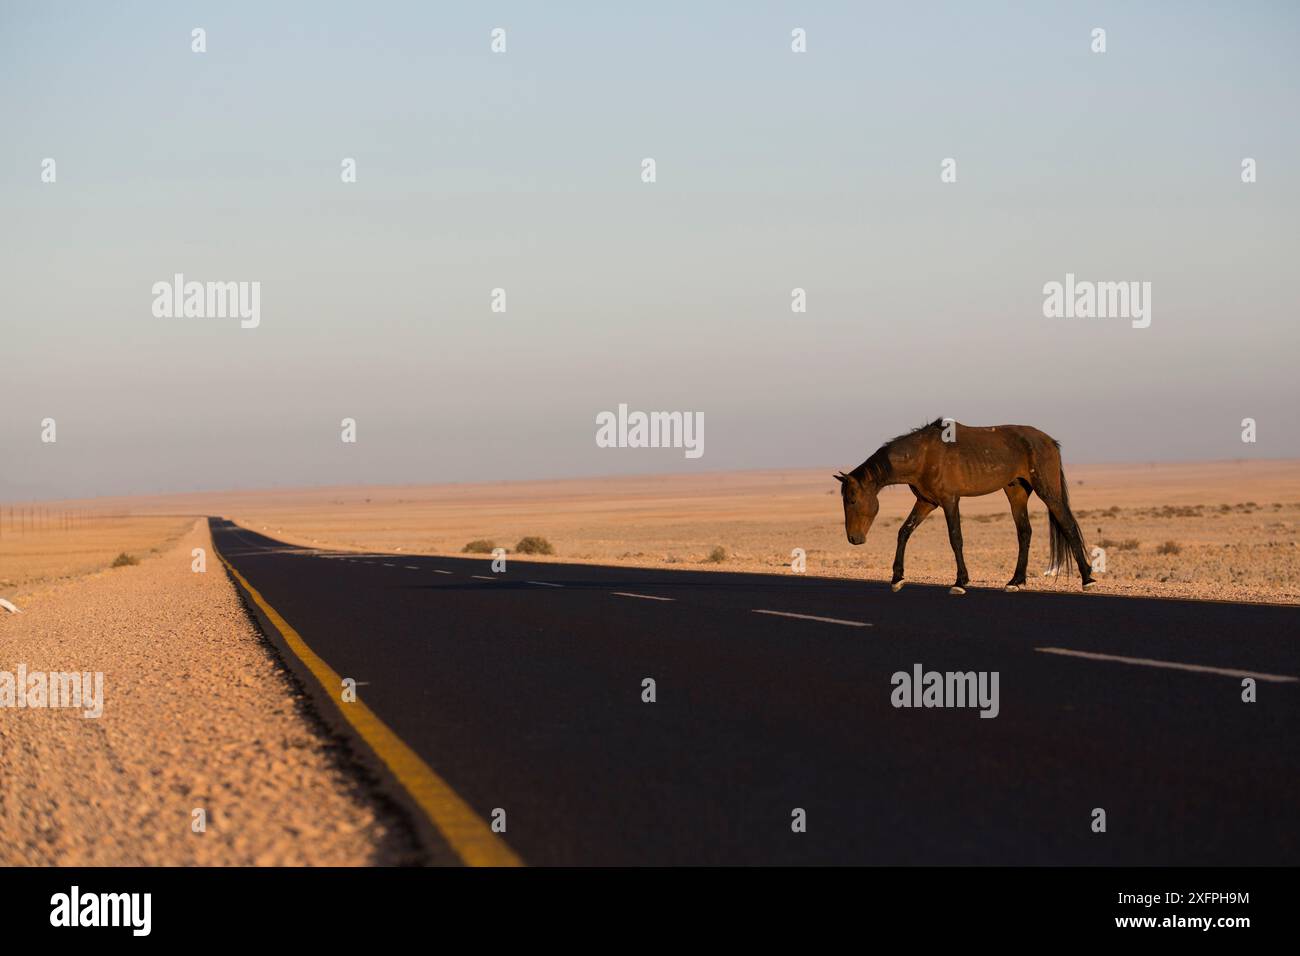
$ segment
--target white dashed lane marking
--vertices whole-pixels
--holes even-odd
[[[753,613],[785,617],[855,627],[871,627],[870,623],[787,612],[763,609],[752,609]]]
[[[559,588],[563,587],[563,585],[554,583],[537,581],[527,581],[528,584],[548,587]]]
[[[497,579],[493,577],[475,575],[470,576],[475,579],[480,580],[494,581]]]
[[[1136,658],[1051,647],[1034,648],[1038,652],[1096,660],[1125,663],[1127,664],[1214,674],[1239,678],[1250,678],[1266,682],[1283,683],[1293,683],[1300,682],[1300,677],[1271,674],[1252,671],[1143,658]]]
[[[677,599],[666,597],[640,594],[628,592],[611,592],[616,596],[621,596],[631,598],[669,602],[674,601]]]

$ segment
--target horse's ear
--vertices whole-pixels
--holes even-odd
[[[836,473],[833,477],[839,482],[843,483],[847,480],[847,476],[842,473]]]

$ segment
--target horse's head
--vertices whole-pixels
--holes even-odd
[[[834,476],[841,484],[846,534],[849,542],[854,545],[862,544],[879,509],[877,490],[874,485],[868,484],[853,476],[841,472]]]

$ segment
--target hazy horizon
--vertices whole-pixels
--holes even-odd
[[[1189,9],[1175,3],[886,7],[762,4],[732,12],[671,3],[640,10],[507,4],[448,10],[395,2],[372,10],[334,3],[222,8],[6,5],[0,12],[0,202],[5,314],[0,394],[0,501],[369,484],[424,484],[856,465],[885,440],[942,415],[973,425],[1032,424],[1060,439],[1066,463],[1300,459],[1294,363],[1300,344],[1296,252],[1300,10],[1285,4]],[[596,415],[619,407],[703,414],[705,451],[596,447]],[[197,282],[260,282],[260,319],[155,317],[153,286],[180,273]],[[1044,318],[1044,283],[1150,282],[1150,327],[1121,318]],[[342,419],[356,419],[357,442],[340,441]],[[791,312],[793,288],[806,289],[807,313]],[[807,53],[791,52],[793,29],[807,30]],[[507,312],[490,311],[493,289],[507,290]],[[191,52],[193,28],[206,29],[206,53]],[[957,181],[940,182],[942,161],[956,159]],[[1106,29],[1106,53],[1089,49],[1095,27]],[[656,182],[641,181],[643,157],[656,159]],[[1245,157],[1258,162],[1258,181],[1241,181]],[[506,53],[489,48],[495,27],[506,29]],[[1241,441],[1244,418],[1257,421],[1257,442]],[[356,159],[356,183],[340,180],[344,159]],[[44,419],[57,421],[57,442],[42,442]],[[57,161],[57,180],[42,182],[44,159]]]
[[[143,502],[189,496],[219,498],[226,495],[259,495],[273,497],[278,494],[299,492],[314,493],[350,489],[377,490],[407,488],[434,488],[457,485],[480,486],[499,484],[595,483],[608,481],[633,483],[668,478],[702,478],[777,473],[825,472],[828,494],[837,491],[832,476],[836,469],[851,466],[835,463],[783,467],[773,466],[719,470],[686,471],[681,469],[668,471],[570,475],[540,475],[524,478],[494,478],[419,482],[403,481],[364,483],[288,483],[252,486],[235,486],[154,491],[135,490],[103,495],[52,497],[17,496],[0,501],[0,509],[34,507],[59,504],[72,508],[96,508],[95,502],[103,502],[105,507],[119,499],[138,499]],[[1246,464],[1265,466],[1300,462],[1300,458],[1242,458],[1231,459],[1176,459],[1157,461],[1065,461],[1071,481],[1079,485],[1092,469],[1152,469],[1162,471],[1167,468]],[[891,491],[906,494],[907,489],[899,486]]]

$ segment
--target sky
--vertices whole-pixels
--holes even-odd
[[[1296,224],[1300,207],[1300,7],[1292,3],[653,3],[193,3],[4,3],[0,8],[0,500],[308,485],[466,481],[828,465],[852,468],[884,440],[941,415],[969,424],[1033,424],[1062,441],[1066,462],[1298,457]],[[619,406],[703,415],[705,450],[598,447],[596,417]],[[1097,282],[1150,282],[1152,319],[1044,317],[1044,285],[1070,274]],[[260,320],[154,315],[154,283],[186,280],[260,282]],[[356,420],[356,442],[342,442],[342,419]],[[1242,442],[1242,419],[1256,420],[1256,442]],[[806,312],[791,311],[794,288],[806,290]],[[1256,182],[1241,181],[1245,157],[1256,160]],[[806,52],[791,51],[793,29],[806,31]],[[194,28],[206,30],[206,53],[192,51]],[[505,53],[491,50],[493,29],[505,30]],[[496,288],[506,290],[506,312],[490,308]],[[356,160],[356,182],[343,182],[344,159]],[[1106,52],[1094,52],[1093,29],[1105,29]]]

